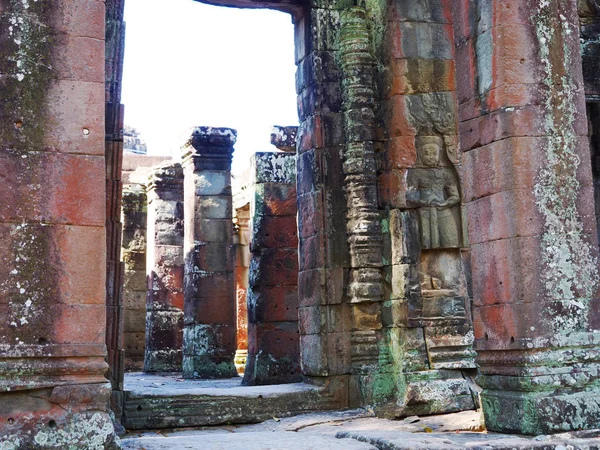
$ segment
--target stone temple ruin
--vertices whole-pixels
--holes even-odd
[[[600,163],[600,3],[596,0],[311,0],[210,0],[222,6],[277,9],[290,14],[295,26],[296,83],[300,124],[294,142],[281,145],[292,152],[255,154],[246,200],[232,195],[230,165],[236,136],[232,129],[197,127],[178,161],[157,161],[141,183],[123,182],[123,155],[123,111],[120,96],[124,39],[123,0],[0,0],[0,292],[0,449],[116,448],[115,428],[141,429],[258,421],[308,411],[365,407],[383,419],[481,409],[489,431],[535,435],[600,428],[600,309],[598,252]],[[126,388],[124,369],[150,372],[181,371],[183,378],[230,378],[243,371],[243,385],[260,385],[269,396],[152,395]]]

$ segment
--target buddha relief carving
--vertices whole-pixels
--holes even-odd
[[[457,248],[461,247],[462,241],[461,236],[460,193],[458,176],[444,149],[444,140],[437,136],[418,136],[416,141],[418,161],[416,167],[409,172],[408,179],[407,205],[411,207],[417,208],[419,216],[421,244],[423,249],[434,249]]]

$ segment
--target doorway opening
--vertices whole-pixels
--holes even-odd
[[[295,367],[291,378],[280,377],[277,382],[301,382],[297,321],[297,290],[293,307],[284,304],[296,288],[262,281],[269,287],[258,293],[260,283],[249,274],[250,259],[260,261],[263,255],[249,255],[252,239],[269,241],[270,233],[250,235],[250,223],[259,224],[252,216],[257,210],[253,197],[257,191],[265,193],[265,180],[257,178],[259,154],[252,156],[257,150],[276,151],[268,142],[270,126],[279,123],[290,124],[298,121],[291,65],[295,68],[292,48],[286,54],[255,44],[262,52],[248,53],[247,48],[250,34],[260,34],[272,42],[291,41],[293,34],[289,16],[270,10],[267,18],[259,19],[259,11],[234,11],[181,0],[153,18],[152,1],[127,0],[124,12],[130,38],[143,43],[144,55],[136,55],[136,48],[127,41],[123,85],[124,112],[112,125],[117,128],[125,124],[140,130],[124,138],[134,142],[118,164],[119,188],[112,191],[111,196],[122,195],[122,206],[113,222],[121,227],[118,267],[109,274],[115,287],[107,325],[111,372],[114,390],[113,407],[126,426],[152,428],[152,401],[144,403],[142,391],[150,387],[154,394],[168,396],[173,387],[196,389],[202,387],[196,379],[225,378],[220,381],[205,382],[207,387],[232,387],[240,384],[223,374],[236,375],[227,371],[205,373],[197,367],[190,372],[185,366],[192,361],[199,366],[197,355],[188,359],[186,349],[214,345],[228,326],[237,351],[231,357],[230,366],[244,374],[244,358],[250,346],[251,356],[261,357],[271,340],[281,347],[283,338],[294,341],[296,349],[292,363],[284,367]],[[196,140],[204,126],[224,125],[239,129],[232,166],[221,168],[214,165],[202,172],[194,161],[211,152],[213,148],[194,149],[193,161],[182,162],[181,145]],[[257,329],[248,340],[246,309],[243,305],[249,277],[257,296],[272,295],[272,310],[280,307],[295,315],[294,320],[278,320],[261,329],[256,322],[264,321],[265,314],[252,304],[250,321]],[[227,14],[244,13],[244,17],[211,24],[213,39],[195,40],[185,49],[184,29],[201,20],[201,7]],[[295,267],[286,267],[297,281],[297,229],[294,210],[281,219],[270,215],[263,221],[287,225],[290,249],[282,249],[281,232],[273,249],[268,248],[263,259],[286,250]],[[200,272],[210,272],[220,280],[232,280],[218,292],[197,280]],[[184,11],[198,9],[196,18],[187,17],[174,28],[168,29],[169,18],[180,5]],[[233,37],[242,54],[216,50],[217,35]],[[216,205],[226,198],[226,215],[221,217],[216,209],[199,211],[206,202]],[[195,187],[196,192],[210,186],[190,201],[184,194],[184,178]],[[288,182],[286,199],[275,199],[295,204],[295,179]],[[286,99],[293,98],[294,121],[290,120],[289,105],[282,107],[282,86],[287,88]],[[281,25],[273,26],[274,14],[287,23],[288,39],[280,34]],[[275,80],[278,66],[287,66],[286,84]],[[191,248],[184,240],[184,227],[195,228]],[[135,31],[142,26],[157,39],[135,36]],[[208,316],[217,316],[216,332],[207,321]],[[263,381],[249,379],[246,371],[245,384],[267,384]],[[295,168],[295,156],[287,153],[288,166]],[[221,190],[215,191],[220,176],[226,179]],[[253,25],[244,32],[238,25],[242,22]],[[204,342],[198,332],[200,328],[208,332]],[[257,242],[258,252],[269,244]],[[201,72],[213,75],[202,82]],[[152,26],[152,20],[160,20],[163,26]],[[134,16],[142,5],[145,15]],[[284,321],[287,329],[274,332]],[[303,387],[291,395],[305,395]],[[256,135],[262,136],[263,144],[256,144]],[[272,25],[257,28],[261,20]],[[256,125],[262,115],[265,126]],[[188,425],[199,424],[191,416]],[[161,422],[161,426],[173,426],[178,424]],[[194,302],[202,304],[194,313]],[[172,374],[163,378],[155,376],[164,373]],[[193,218],[184,217],[185,208]],[[237,70],[230,64],[237,59]],[[128,383],[136,390],[128,392]]]

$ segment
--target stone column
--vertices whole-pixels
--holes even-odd
[[[183,288],[184,266],[183,243],[184,231],[183,190],[183,171],[179,163],[170,161],[154,167],[151,172],[147,189],[148,203],[147,286],[146,313],[146,348],[144,362],[144,372],[156,372],[181,371],[182,363],[183,333]]]
[[[130,184],[123,190],[122,212],[123,234],[121,249],[121,259],[124,263],[125,267],[123,282],[124,326],[125,370],[134,371],[141,371],[144,363],[145,335],[147,285],[146,280],[146,248],[147,200],[145,190],[140,184]]]
[[[92,441],[99,448],[114,448],[114,429],[107,410],[112,387],[106,378],[106,234],[104,86],[104,44],[105,2],[87,2],[84,20],[72,20],[72,2],[57,0],[50,2],[0,2],[0,90],[2,97],[0,104],[0,180],[0,323],[0,405],[2,420],[0,427],[0,446],[7,448],[39,448],[46,443],[54,448],[85,447]]]
[[[243,375],[245,370],[248,351],[248,325],[247,294],[249,277],[250,255],[249,245],[250,243],[250,204],[248,202],[243,206],[236,209],[237,228],[236,233],[236,264],[235,268],[236,284],[237,320],[236,326],[237,330],[237,347],[235,359],[235,363],[238,374]]]
[[[232,209],[231,176],[231,163],[237,132],[227,128],[199,127],[194,130],[189,142],[183,149],[185,224],[184,248],[185,256],[185,312],[184,335],[183,374],[187,378],[223,378],[236,376],[234,357],[236,349],[236,314]]]
[[[600,312],[596,228],[592,179],[585,113],[577,0],[552,0],[541,2],[514,0],[503,2],[454,2],[461,143],[465,168],[465,189],[472,254],[475,346],[480,371],[481,399],[487,428],[492,431],[538,434],[597,427],[600,416],[600,391],[598,387]]]
[[[297,226],[295,154],[283,153],[256,153],[252,159],[251,167],[252,185],[251,210],[252,228],[250,277],[248,296],[248,359],[243,384],[248,385],[289,383],[301,381],[299,354],[298,309],[298,251]]]

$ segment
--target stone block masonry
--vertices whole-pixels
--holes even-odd
[[[183,171],[179,162],[169,161],[152,168],[147,188],[148,196],[148,224],[147,265],[146,332],[146,348],[144,362],[144,372],[160,372],[181,371],[182,363],[184,308],[184,259],[183,250],[184,228],[183,193]]]
[[[236,349],[236,310],[234,269],[235,263],[235,252],[233,238],[231,175],[231,163],[237,131],[227,128],[197,127],[183,150],[185,230],[184,241],[185,272],[184,279],[184,313],[183,377],[188,378],[224,378],[236,376],[234,361]]]
[[[303,380],[300,368],[298,319],[298,243],[296,213],[296,155],[288,153],[265,153],[254,153],[251,164],[251,241],[250,248],[252,256],[250,267],[248,298],[248,358],[243,381],[244,385],[274,384],[297,382]]]

